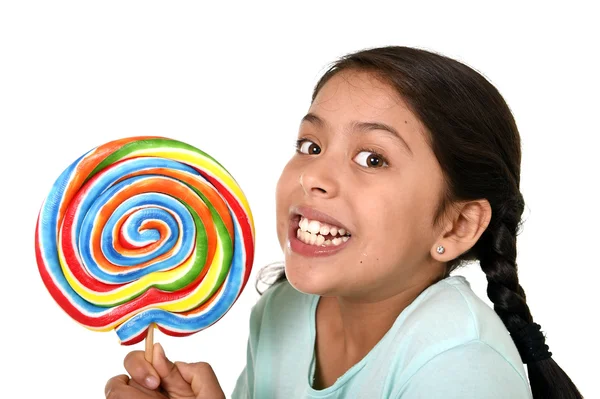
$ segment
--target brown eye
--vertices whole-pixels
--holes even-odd
[[[376,153],[369,151],[361,151],[354,159],[355,162],[360,165],[369,168],[378,168],[388,166],[386,161],[384,157]]]
[[[305,154],[312,155],[316,155],[320,153],[321,151],[320,147],[316,144],[308,140],[305,139],[298,142],[297,147],[298,152]]]

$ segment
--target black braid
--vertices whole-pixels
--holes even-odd
[[[527,364],[528,375],[534,399],[578,399],[583,397],[566,373],[553,360],[543,338],[538,342],[540,325],[534,322],[526,301],[526,295],[518,280],[516,257],[516,244],[520,217],[524,206],[522,194],[514,201],[506,201],[503,206],[497,207],[495,216],[475,247],[479,257],[481,267],[485,274],[488,282],[487,294],[494,305],[494,309],[508,329],[523,360]]]
[[[481,237],[478,247],[480,266],[486,275],[488,283],[487,295],[494,304],[494,309],[500,317],[511,334],[518,331],[528,324],[532,323],[533,319],[526,301],[526,295],[518,280],[518,270],[516,262],[517,251],[516,240],[519,219],[524,207],[523,197],[519,195],[516,201],[507,201],[501,206],[496,209],[496,213],[486,231]]]

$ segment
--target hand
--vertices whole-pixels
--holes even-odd
[[[119,375],[112,378],[106,383],[105,394],[107,399],[216,399],[225,397],[214,372],[209,364],[204,362],[196,363],[172,362],[167,358],[161,345],[157,343],[153,349],[153,360],[152,365],[145,360],[143,351],[132,351],[125,357],[124,364],[126,370],[132,378],[126,375]]]

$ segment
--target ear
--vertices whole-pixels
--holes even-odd
[[[473,247],[488,226],[492,215],[492,210],[489,202],[485,199],[462,202],[455,208],[451,216],[431,249],[431,253],[432,257],[440,262],[447,262],[453,260]],[[436,250],[440,245],[444,247],[444,254],[439,254]]]

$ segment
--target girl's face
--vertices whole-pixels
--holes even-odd
[[[277,234],[285,256],[286,273],[289,281],[298,291],[326,296],[362,297],[372,300],[383,299],[443,272],[443,265],[432,258],[439,232],[433,230],[432,223],[435,208],[442,189],[442,172],[434,155],[424,138],[424,128],[403,102],[394,89],[371,74],[358,71],[343,71],[331,78],[320,91],[300,125],[297,152],[285,167],[277,185]]]

